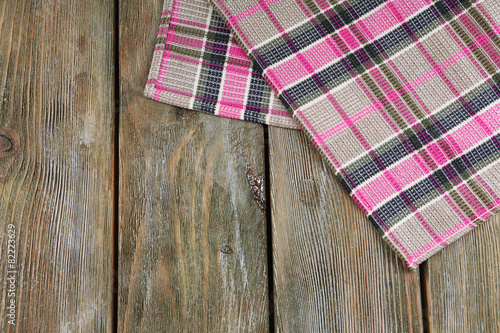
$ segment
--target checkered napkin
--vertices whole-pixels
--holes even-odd
[[[168,37],[158,45],[146,95],[165,102],[172,89],[186,94],[184,107],[208,111],[199,105],[205,98],[211,101],[210,108],[216,114],[245,119],[253,89],[227,80],[233,72],[229,65],[233,57],[232,48],[239,44],[236,58],[247,61],[243,54],[249,55],[250,63],[246,62],[242,76],[263,79],[310,138],[349,193],[394,251],[412,268],[490,217],[500,205],[500,3],[496,0],[343,0],[210,0],[213,7],[202,6],[207,13],[198,21],[202,0],[175,0],[172,7],[172,19],[159,30]],[[196,75],[179,76],[191,62],[179,56],[180,33],[169,33],[181,20],[185,29],[215,30],[200,37],[202,51],[193,56]],[[273,94],[265,90],[271,104],[260,104],[259,115],[248,117],[272,125],[270,114],[282,125],[287,116],[278,105]],[[216,57],[204,55],[220,49],[225,61],[217,73],[211,62]],[[239,107],[226,112],[226,100]],[[184,11],[183,19],[171,20]],[[200,65],[207,57],[211,59],[206,65]],[[219,38],[221,31],[227,38]]]
[[[235,39],[223,20],[206,0],[165,0],[159,31],[151,68],[145,91],[147,97],[169,104],[189,109],[227,117],[263,123],[274,126],[298,129],[298,124],[276,96]]]

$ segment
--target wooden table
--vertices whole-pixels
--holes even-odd
[[[500,332],[500,222],[498,216],[440,252],[413,272],[405,268],[350,199],[302,133],[183,110],[146,99],[142,95],[154,47],[162,0],[0,0],[0,192],[2,301],[0,332],[439,332]],[[10,299],[15,300],[15,325],[8,324]],[[8,262],[9,239],[15,247],[15,260]],[[13,281],[14,297],[9,296]]]

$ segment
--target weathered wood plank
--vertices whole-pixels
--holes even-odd
[[[253,198],[247,177],[259,178],[264,173],[263,126],[174,108],[142,97],[155,42],[156,28],[163,1],[121,1],[120,10],[121,106],[120,127],[120,227],[118,332],[228,332],[263,332],[269,330],[266,252],[265,214]]]
[[[113,110],[112,1],[77,0],[57,1],[0,0],[0,256],[0,271],[2,275],[0,318],[2,332],[95,332],[110,331],[112,323],[112,266],[110,253],[112,249],[112,138]],[[15,257],[12,268],[8,263],[9,235],[15,246]],[[15,299],[15,326],[8,323],[10,299]],[[11,286],[6,279],[12,275],[15,289],[13,298],[7,293]]]
[[[421,332],[422,328],[419,280],[418,274],[407,269],[384,242],[361,211],[349,197],[303,133],[291,130],[269,128],[271,193],[273,232],[273,252],[275,289],[276,325],[280,332]]]
[[[430,323],[430,332],[500,332],[500,217],[498,214],[491,219],[439,252],[428,260],[427,268],[425,272],[428,288]]]

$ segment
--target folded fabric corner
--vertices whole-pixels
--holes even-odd
[[[236,42],[228,27],[222,19],[205,0],[165,0],[152,63],[144,96],[167,104],[220,116],[261,123],[285,128],[300,129],[298,124],[276,96],[246,54]]]
[[[409,267],[413,268],[490,217],[500,209],[500,4],[497,0],[349,0],[345,1],[307,0],[211,0],[212,7],[202,0],[174,0],[170,23],[165,25],[153,62],[146,95],[160,101],[214,114],[275,125],[303,129],[328,163],[337,177],[383,238]],[[251,83],[259,81],[257,90]]]

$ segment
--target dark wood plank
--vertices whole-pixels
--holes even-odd
[[[248,180],[258,180],[264,174],[263,129],[260,125],[175,108],[144,98],[143,92],[152,56],[162,0],[148,1],[121,1],[120,12],[121,106],[120,127],[120,208],[119,301],[118,308],[119,332],[219,332],[266,332],[269,326],[266,251],[265,214],[252,195]]]
[[[111,261],[112,239],[112,167],[113,91],[112,21],[113,5],[111,1],[74,0],[57,1],[0,0],[0,217],[1,223],[0,244],[2,281],[1,332],[95,332],[110,331],[112,323],[112,265]],[[11,299],[15,300],[16,325],[9,325],[7,315],[11,312],[7,307]],[[15,258],[11,267],[8,261],[9,238],[15,246]],[[5,283],[12,275],[16,294],[11,298],[8,292],[12,285]]]
[[[280,332],[421,332],[422,328],[419,277],[417,272],[406,269],[344,190],[303,133],[291,130],[271,128],[269,132],[272,214],[273,228],[273,250],[275,289],[276,325]]]
[[[430,332],[500,332],[500,218],[498,214],[492,218],[445,248],[429,259],[425,273],[429,291],[428,295],[429,299],[430,326]]]

